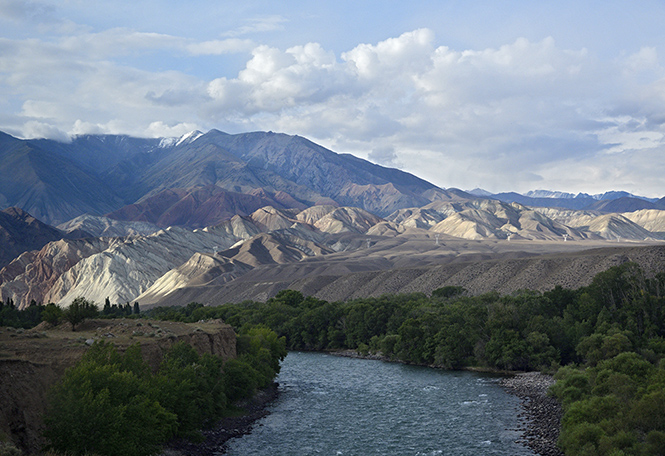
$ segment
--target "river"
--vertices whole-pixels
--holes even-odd
[[[229,441],[228,455],[237,456],[306,456],[310,455],[339,456],[408,455],[412,456],[493,455],[520,456],[535,455],[531,450],[514,442],[519,438],[518,421],[519,399],[502,390],[495,376],[470,372],[448,371],[386,362],[339,357],[320,353],[290,352],[282,364],[282,370],[277,380],[280,385],[280,396],[269,408],[270,414],[256,424],[251,434]]]

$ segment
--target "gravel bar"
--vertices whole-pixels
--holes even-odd
[[[524,419],[526,425],[522,437],[518,442],[527,446],[539,455],[544,456],[564,456],[556,444],[559,436],[562,413],[561,404],[554,398],[547,395],[548,388],[555,382],[551,376],[535,372],[529,372],[502,379],[501,384],[508,392],[517,396],[521,399],[521,406],[524,412],[519,414],[520,418]]]

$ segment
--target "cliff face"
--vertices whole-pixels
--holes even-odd
[[[76,332],[72,332],[67,325],[52,329],[46,329],[42,326],[29,331],[15,330],[11,328],[0,328],[0,433],[6,434],[16,446],[28,454],[37,454],[44,443],[41,434],[43,430],[43,417],[46,407],[48,389],[61,378],[67,368],[73,366],[89,348],[85,341],[102,339],[113,343],[122,350],[135,343],[140,343],[144,360],[156,371],[166,351],[176,342],[185,341],[194,347],[199,354],[210,353],[227,360],[236,357],[236,335],[231,327],[219,321],[196,324],[140,320],[123,320],[93,320],[85,322]]]

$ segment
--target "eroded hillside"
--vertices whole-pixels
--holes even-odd
[[[65,305],[80,295],[99,303],[108,298],[113,304],[139,301],[141,305],[184,305],[193,300],[209,304],[246,299],[265,300],[284,287],[293,287],[332,299],[348,299],[360,291],[338,281],[341,277],[362,274],[402,275],[402,270],[418,270],[440,266],[440,280],[415,282],[409,286],[377,285],[372,293],[413,290],[428,293],[447,280],[450,264],[506,260],[549,254],[566,255],[591,249],[662,245],[665,211],[650,210],[627,214],[610,214],[547,208],[536,209],[492,200],[458,201],[440,200],[419,208],[400,209],[384,219],[362,209],[330,205],[314,206],[307,209],[263,207],[246,216],[235,216],[217,225],[195,230],[178,227],[167,228],[153,233],[118,237],[102,237],[51,242],[39,251],[24,253],[0,272],[0,292],[3,300],[11,299],[23,308],[32,301]],[[523,277],[533,279],[516,281],[514,277],[496,282],[507,293],[516,287],[542,289],[556,285],[569,286],[562,272],[545,280],[526,273]],[[463,276],[475,277],[480,273],[474,267],[455,273],[455,284],[467,287],[471,292],[480,293],[492,289]],[[72,225],[76,229],[103,229],[121,226],[88,218]],[[571,286],[584,286],[585,271],[576,271]],[[598,273],[596,265],[608,263],[599,260],[585,267]],[[366,289],[366,282],[360,282],[360,288]],[[488,277],[482,283],[492,283]]]

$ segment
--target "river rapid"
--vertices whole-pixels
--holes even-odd
[[[470,372],[449,371],[379,361],[340,357],[319,353],[290,352],[284,361],[278,379],[280,391],[279,397],[269,408],[269,415],[257,422],[251,434],[230,440],[226,454],[237,456],[305,456],[312,455],[339,456],[409,455],[413,456],[446,455],[491,455],[524,456],[535,454],[532,450],[515,442],[520,436],[518,429],[519,398],[507,393],[498,383],[500,377]]]

